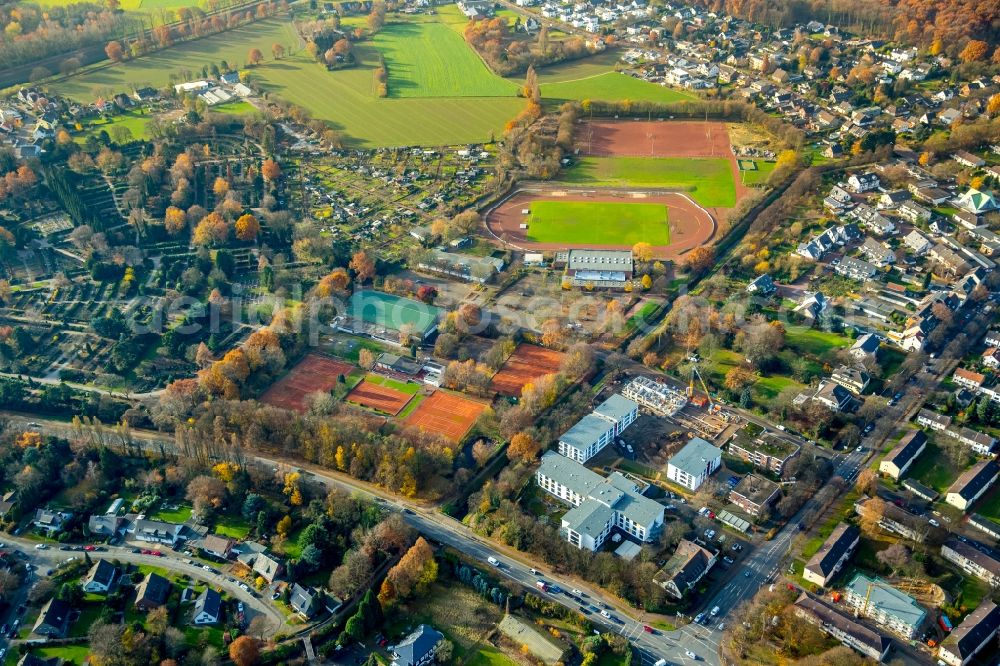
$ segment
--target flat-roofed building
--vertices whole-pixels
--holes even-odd
[[[945,499],[947,503],[965,512],[996,482],[1000,468],[995,460],[990,459],[976,463],[961,475],[949,489]]]
[[[872,579],[860,573],[855,575],[845,589],[845,603],[858,611],[859,615],[870,619],[907,639],[911,639],[916,636],[928,613],[912,597],[894,588],[885,580],[878,578]]]
[[[818,598],[803,592],[795,603],[794,612],[800,617],[819,627],[823,632],[835,638],[843,644],[878,662],[885,659],[891,647],[891,639],[871,629],[824,603]]]
[[[654,540],[663,523],[664,507],[657,502],[642,495],[643,488],[635,481],[617,472],[605,478],[579,463],[549,450],[543,457],[541,466],[536,472],[536,481],[540,487],[573,507],[562,517],[562,533],[571,544],[579,548],[594,551],[600,548],[615,527],[642,542]]]
[[[921,430],[913,430],[904,435],[897,445],[879,462],[879,472],[896,480],[900,478],[925,449],[927,442],[927,435]]]
[[[849,559],[859,543],[860,531],[852,525],[842,523],[836,527],[823,544],[804,567],[803,579],[823,587],[838,573]]]
[[[787,462],[801,451],[799,446],[780,437],[764,432],[758,436],[754,436],[748,425],[740,430],[728,445],[729,453],[760,468],[781,475]]]
[[[658,382],[644,376],[637,376],[630,380],[622,389],[622,396],[634,401],[641,406],[660,416],[673,416],[681,410],[687,403],[687,397],[684,392],[673,388],[664,383]]]
[[[638,417],[638,406],[635,402],[618,394],[614,394],[597,407],[592,413],[584,417],[559,438],[559,453],[580,463],[584,463],[612,443],[615,437],[620,434]]]
[[[632,252],[628,250],[607,250],[574,249],[556,254],[556,264],[565,264],[565,282],[577,287],[612,288],[619,289],[624,288],[631,283],[634,265]]]
[[[707,478],[721,466],[721,450],[703,439],[695,437],[668,461],[668,479],[692,491],[696,491]]]
[[[979,605],[941,642],[938,654],[939,659],[950,666],[965,666],[981,651],[992,643],[1000,630],[1000,607],[988,598],[981,601]]]
[[[748,474],[729,492],[729,501],[738,506],[751,516],[758,517],[764,512],[766,508],[776,501],[780,494],[780,485],[756,474]]]

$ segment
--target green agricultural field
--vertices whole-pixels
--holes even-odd
[[[668,245],[670,241],[666,207],[661,204],[641,203],[592,202],[550,201],[543,200],[531,202],[528,232],[528,239],[534,242],[630,245],[643,240],[657,247]]]
[[[637,186],[681,190],[689,193],[701,206],[730,208],[736,205],[735,185],[729,160],[721,158],[705,158],[699,159],[683,158],[601,157],[585,157],[564,173],[562,180],[575,184],[611,187],[632,187]]]
[[[749,186],[765,184],[773,171],[775,166],[775,162],[767,162],[756,160],[757,170],[740,171],[743,184]]]
[[[390,23],[374,37],[374,44],[385,59],[388,72],[388,84],[389,96],[395,98],[422,97],[510,97],[516,94],[517,85],[492,73],[482,61],[456,32],[443,23],[409,21]]]

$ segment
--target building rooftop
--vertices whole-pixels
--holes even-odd
[[[864,599],[868,595],[868,613],[878,610],[907,626],[916,627],[922,623],[926,615],[926,611],[910,596],[894,588],[886,581],[880,578],[871,579],[862,574],[857,573],[847,586],[847,591],[859,597],[864,605]]]
[[[854,545],[860,534],[857,527],[842,522],[834,530],[806,565],[806,569],[814,572],[825,578],[831,573],[844,554]]]
[[[987,485],[995,478],[1000,470],[996,461],[988,458],[975,464],[961,475],[948,490],[949,493],[955,493],[967,500],[971,500]]]
[[[917,455],[921,448],[925,446],[927,439],[926,434],[921,430],[913,430],[904,435],[899,442],[885,457],[884,461],[893,463],[900,468],[906,465]]]
[[[890,638],[875,631],[856,621],[824,603],[819,599],[803,592],[795,603],[796,606],[815,616],[822,624],[832,626],[862,644],[881,654],[885,652],[891,642]]]
[[[956,538],[949,539],[944,545],[962,557],[974,563],[995,577],[1000,578],[1000,554],[985,544],[964,537],[960,539]]]
[[[766,478],[753,474],[746,474],[730,493],[741,495],[751,502],[758,505],[763,503],[770,499],[779,488],[778,484]]]
[[[569,251],[567,261],[567,267],[572,270],[614,270],[630,272],[633,270],[633,258],[631,250],[592,250],[574,249]]]
[[[638,408],[637,403],[619,394],[615,393],[593,410],[593,413],[616,422],[621,420]]]
[[[597,440],[609,429],[609,425],[608,421],[594,414],[588,414],[560,436],[559,440],[567,444],[576,448],[585,449]]]
[[[694,477],[704,472],[709,461],[721,457],[721,450],[700,437],[695,437],[669,460],[669,464]]]
[[[984,642],[1000,628],[1000,607],[987,597],[980,602],[979,606],[962,621],[941,643],[941,648],[946,650],[964,659],[971,657]]]

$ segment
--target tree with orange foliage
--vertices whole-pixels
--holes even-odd
[[[329,274],[321,279],[317,285],[315,292],[316,296],[320,298],[328,298],[335,294],[342,294],[346,291],[350,281],[349,276],[346,270],[342,268],[337,268]]]
[[[683,264],[689,272],[695,274],[700,273],[710,268],[714,260],[714,252],[711,247],[701,246],[690,251],[683,259]]]
[[[229,181],[222,177],[217,177],[213,184],[213,192],[216,198],[221,199],[229,192],[230,186]]]
[[[229,646],[229,656],[236,666],[255,666],[259,660],[260,655],[257,641],[253,638],[247,635],[243,635],[236,638]]]
[[[375,263],[364,250],[360,250],[353,255],[348,267],[354,272],[356,279],[359,283],[363,283],[374,277],[376,273]]]
[[[105,47],[105,53],[110,60],[114,62],[122,62],[124,55],[124,51],[120,42],[112,40],[114,41],[109,41]]]
[[[637,242],[632,249],[633,254],[636,260],[642,262],[647,262],[651,260],[652,256],[653,248],[651,244],[647,242]]]
[[[260,232],[260,225],[256,217],[250,214],[245,214],[238,218],[235,224],[235,231],[238,239],[244,241],[254,241]]]
[[[269,182],[274,182],[281,176],[281,169],[278,163],[270,158],[263,161],[261,168],[261,174],[264,179]]]
[[[202,219],[195,228],[192,241],[197,245],[206,246],[215,243],[222,243],[227,240],[229,232],[228,226],[223,218],[217,212],[211,212]]]
[[[539,444],[529,435],[520,431],[512,437],[508,446],[507,455],[510,460],[521,460],[525,462],[531,462],[536,458],[541,448]]]
[[[266,366],[271,373],[281,369],[285,364],[287,359],[282,349],[278,335],[269,327],[263,327],[249,336],[243,346],[245,351],[248,365],[251,370],[255,370]]]
[[[975,62],[984,59],[989,50],[989,43],[979,40],[970,40],[966,45],[964,49],[960,52],[959,57],[965,63]]]
[[[248,63],[251,65],[256,65],[260,64],[263,60],[263,55],[262,51],[258,48],[251,48],[248,54]]]
[[[987,112],[991,117],[995,117],[1000,111],[1000,93],[996,93],[989,98],[987,105]]]
[[[186,214],[184,210],[170,205],[165,211],[164,226],[168,234],[172,236],[176,235],[186,228],[187,224]]]

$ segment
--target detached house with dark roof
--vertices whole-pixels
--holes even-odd
[[[53,597],[42,607],[33,628],[32,633],[53,638],[61,638],[65,637],[68,629],[70,616],[72,609],[67,601]]]
[[[97,561],[91,568],[84,580],[82,587],[85,592],[97,594],[107,594],[115,585],[118,579],[119,572],[115,566],[108,561],[103,559]]]
[[[683,538],[678,544],[674,553],[661,570],[655,574],[654,579],[668,594],[675,598],[680,599],[708,573],[716,561],[716,554],[699,544]]]
[[[996,481],[1000,471],[1000,467],[994,459],[990,459],[978,462],[960,476],[950,488],[945,498],[946,502],[966,512]]]
[[[392,646],[389,650],[393,658],[390,666],[422,666],[431,662],[434,658],[438,644],[445,636],[428,625],[421,624],[399,644]]]
[[[978,607],[971,613],[941,642],[937,657],[949,666],[965,666],[981,651],[994,643],[1000,627],[1000,607],[988,598],[981,601]]]
[[[803,574],[804,579],[824,588],[848,561],[859,543],[860,533],[858,529],[852,525],[843,523],[838,525],[806,565]]]
[[[317,614],[322,607],[321,596],[315,589],[302,586],[295,582],[290,589],[289,604],[297,613],[307,620]]]
[[[170,594],[172,585],[168,579],[154,572],[150,572],[136,588],[136,595],[135,606],[138,610],[147,611],[165,605]]]
[[[195,602],[192,617],[192,624],[199,626],[211,625],[218,624],[221,618],[222,600],[221,596],[217,591],[210,588],[206,588]]]
[[[907,433],[899,442],[882,460],[879,464],[879,472],[897,480],[903,475],[921,453],[926,449],[927,437],[923,430],[914,430]]]

